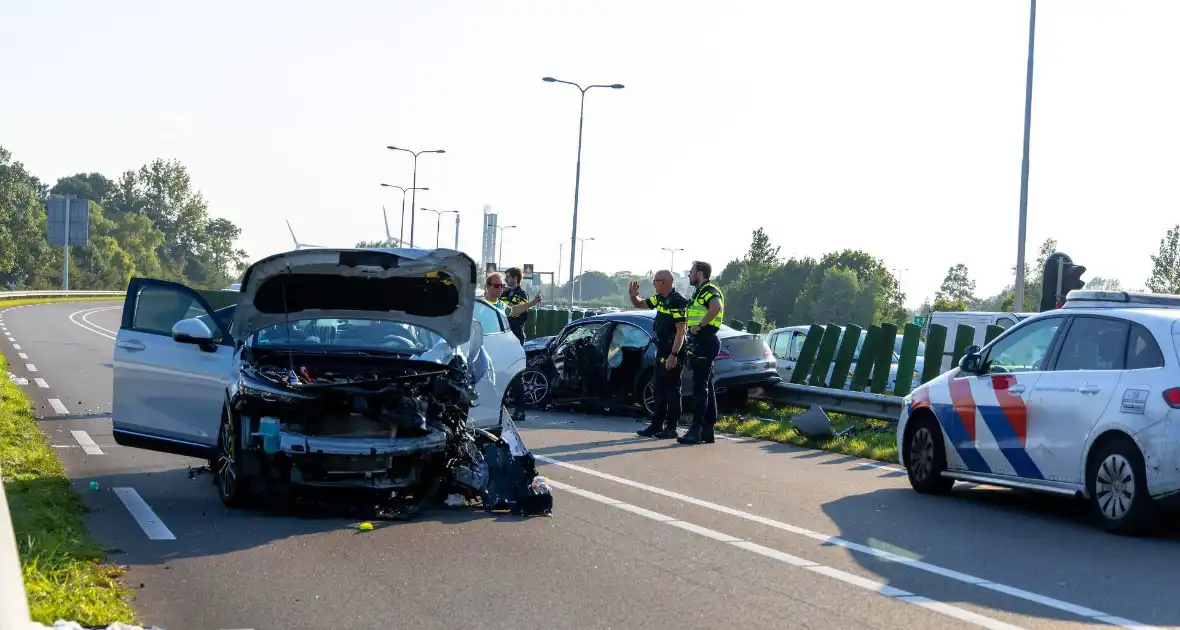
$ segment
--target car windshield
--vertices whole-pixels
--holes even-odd
[[[364,319],[299,319],[262,328],[251,337],[250,345],[261,348],[288,348],[313,351],[334,349],[343,350],[376,350],[409,354],[415,356],[422,355],[444,341],[442,335],[421,326],[384,320]]]

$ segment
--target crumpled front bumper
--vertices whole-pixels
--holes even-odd
[[[383,438],[344,436],[311,436],[295,432],[283,431],[279,433],[278,450],[289,455],[331,455],[374,456],[381,455],[402,456],[442,452],[446,446],[446,434],[441,431],[433,431],[424,436]]]

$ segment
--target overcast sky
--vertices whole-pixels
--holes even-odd
[[[579,236],[596,237],[585,249],[586,269],[646,271],[668,265],[663,247],[685,248],[676,260],[708,259],[718,267],[745,252],[751,231],[763,225],[785,256],[817,256],[842,248],[864,248],[896,270],[912,305],[933,294],[950,264],[966,263],[981,295],[1000,291],[1015,263],[1028,17],[1028,0],[847,2],[646,0],[572,1],[108,2],[2,0],[0,24],[0,142],[44,180],[95,170],[112,177],[159,157],[183,161],[213,212],[243,227],[242,245],[254,259],[293,246],[282,220],[288,217],[301,241],[339,247],[383,236],[381,205],[388,207],[396,236],[401,194],[378,183],[411,184],[411,157],[384,149],[389,144],[448,152],[419,158],[419,206],[462,211],[460,247],[478,259],[481,208],[489,203],[507,226],[504,259],[552,271],[564,241],[563,279],[567,274],[577,134],[578,92],[539,80],[546,75],[583,83],[624,83],[624,90],[591,90],[587,96]],[[1093,275],[1119,277],[1130,288],[1142,287],[1161,236],[1180,219],[1180,103],[1175,72],[1180,53],[1179,2],[1043,0],[1038,5],[1027,257],[1049,236]],[[436,217],[419,213],[417,243],[434,245]],[[450,216],[443,219],[441,243],[449,246],[455,230]]]

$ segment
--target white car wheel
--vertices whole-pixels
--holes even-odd
[[[1129,438],[1120,436],[1101,443],[1090,458],[1087,480],[1091,506],[1104,528],[1113,533],[1125,535],[1138,535],[1146,533],[1156,525],[1157,504],[1148,493],[1146,483],[1146,472],[1142,456],[1136,444]]]

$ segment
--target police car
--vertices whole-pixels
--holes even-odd
[[[1112,291],[1070,291],[1062,308],[1024,319],[981,349],[972,345],[956,367],[919,387],[906,397],[897,432],[899,458],[915,491],[945,495],[957,480],[1079,497],[1087,501],[1106,530],[1134,536],[1151,529],[1162,506],[1180,496],[1180,297]]]

